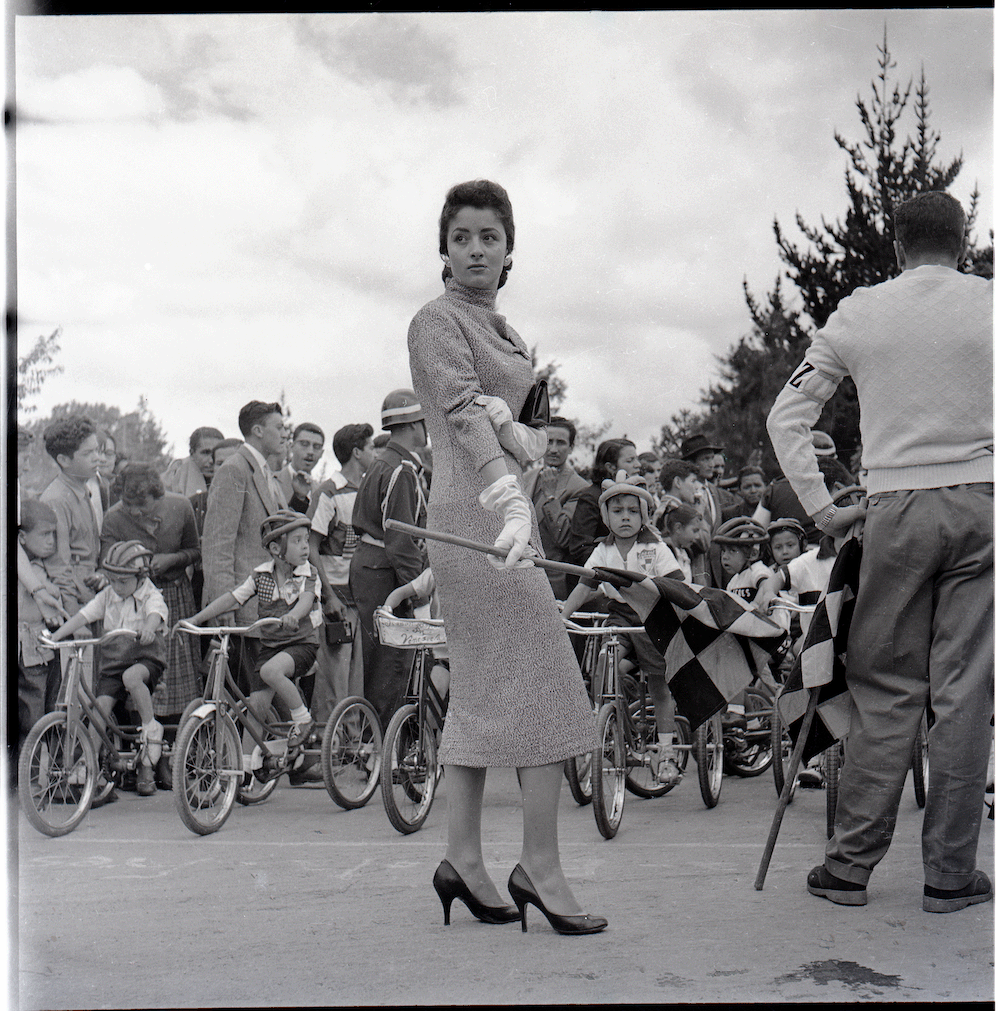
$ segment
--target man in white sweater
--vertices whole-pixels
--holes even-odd
[[[991,881],[975,866],[992,732],[993,692],[993,573],[992,282],[956,270],[964,251],[965,218],[960,204],[944,192],[927,192],[901,204],[895,213],[895,246],[901,275],[842,300],[775,401],[767,425],[781,467],[816,526],[828,533],[843,533],[862,515],[865,519],[859,592],[849,636],[847,678],[853,703],[834,830],[824,862],[807,876],[808,891],[841,904],[865,905],[869,875],[888,848],[920,718],[929,701],[933,722],[929,732],[929,780],[923,827],[924,911],[949,912],[993,898]],[[852,376],[859,394],[866,506],[835,508],[817,466],[809,433],[842,378]]]

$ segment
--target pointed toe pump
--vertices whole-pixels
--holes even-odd
[[[522,866],[518,864],[511,873],[508,884],[509,891],[517,907],[521,920],[522,932],[527,932],[526,917],[526,908],[528,904],[533,904],[542,912],[554,930],[561,934],[590,934],[600,932],[608,925],[608,921],[603,917],[587,914],[565,915],[553,913],[545,906]]]
[[[512,905],[488,906],[478,900],[449,861],[443,860],[436,870],[433,879],[433,885],[442,903],[444,914],[444,924],[449,926],[451,905],[456,898],[465,903],[471,913],[482,922],[496,924],[514,922],[522,915],[517,907]]]

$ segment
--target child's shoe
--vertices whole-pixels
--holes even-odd
[[[308,739],[315,725],[314,721],[310,716],[301,722],[293,722],[289,728],[288,737],[288,747],[291,748],[297,747],[305,743]]]
[[[164,728],[154,717],[149,723],[142,726],[140,734],[141,741],[145,744],[148,757],[151,766],[156,766],[161,757]]]
[[[137,793],[141,796],[151,796],[156,794],[157,790],[154,773],[152,766],[143,763],[139,765],[137,772]]]

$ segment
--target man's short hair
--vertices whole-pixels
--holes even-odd
[[[223,433],[214,427],[198,427],[191,435],[189,439],[189,451],[192,456],[195,453],[204,439],[213,438],[220,440],[224,438]]]
[[[375,448],[381,448],[387,445],[390,440],[390,435],[386,432],[381,432],[373,437],[373,444]]]
[[[838,483],[848,487],[856,482],[850,473],[837,457],[833,456],[825,457],[817,457],[816,460],[828,491],[832,491],[834,485]]]
[[[661,467],[659,480],[661,487],[666,491],[670,490],[675,479],[684,480],[687,476],[699,474],[697,466],[693,462],[677,458],[667,458]]]
[[[292,434],[293,443],[298,437],[300,433],[304,431],[312,433],[319,436],[321,440],[325,443],[325,435],[323,431],[317,424],[309,422],[303,422],[296,426]]]
[[[213,460],[217,451],[240,446],[243,445],[243,440],[232,438],[223,438],[213,449]]]
[[[26,534],[31,532],[42,522],[48,523],[55,527],[57,520],[56,513],[48,504],[36,498],[26,498],[20,502],[20,512],[18,529]]]
[[[73,457],[83,442],[96,432],[95,425],[86,417],[79,415],[76,415],[54,421],[45,431],[43,437],[46,450],[52,459],[58,463],[58,456],[63,455]]]
[[[961,204],[952,196],[942,191],[931,191],[920,194],[898,205],[894,213],[895,238],[907,253],[914,255],[937,254],[960,255],[965,241],[965,215]]]
[[[551,417],[546,427],[558,427],[566,430],[569,437],[569,444],[571,448],[575,445],[577,430],[575,424],[571,421],[565,418],[559,416]]]
[[[373,437],[374,431],[372,424],[349,424],[341,428],[334,434],[332,443],[334,454],[341,465],[346,464],[350,459],[355,448],[363,449],[369,439]]]
[[[744,477],[754,474],[759,475],[766,482],[763,469],[759,466],[755,465],[747,465],[739,469],[737,487],[741,484]]]
[[[267,417],[275,413],[283,415],[281,404],[274,402],[268,403],[254,400],[246,404],[239,412],[238,423],[242,435],[246,438],[250,436],[254,426],[260,423]]]

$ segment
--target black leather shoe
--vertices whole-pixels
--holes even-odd
[[[318,763],[314,764],[290,771],[289,776],[289,783],[292,787],[324,782],[322,771]]]
[[[464,902],[472,914],[483,922],[493,924],[513,922],[519,918],[520,912],[515,906],[505,905],[494,907],[485,905],[476,898],[449,861],[443,860],[436,870],[433,879],[433,885],[442,903],[444,914],[444,925],[450,925],[450,911],[453,900],[457,898]]]
[[[988,901],[993,898],[993,889],[989,878],[982,870],[976,870],[972,880],[965,888],[954,890],[937,889],[927,885],[924,886],[923,903],[923,911],[942,913],[953,912],[971,905]]]
[[[824,897],[838,904],[858,906],[866,905],[867,901],[866,886],[838,878],[828,871],[824,865],[819,865],[811,870],[807,877],[807,889],[809,893],[820,897]]]
[[[543,913],[555,931],[561,934],[590,934],[599,932],[607,927],[608,922],[606,918],[589,914],[565,915],[553,913],[546,908],[521,865],[517,864],[511,874],[508,883],[508,889],[518,909],[522,925],[522,932],[526,932],[526,908],[528,904],[533,904]]]
[[[165,755],[161,755],[155,768],[155,781],[158,788],[167,791],[172,791],[172,772],[170,766],[169,758]]]

